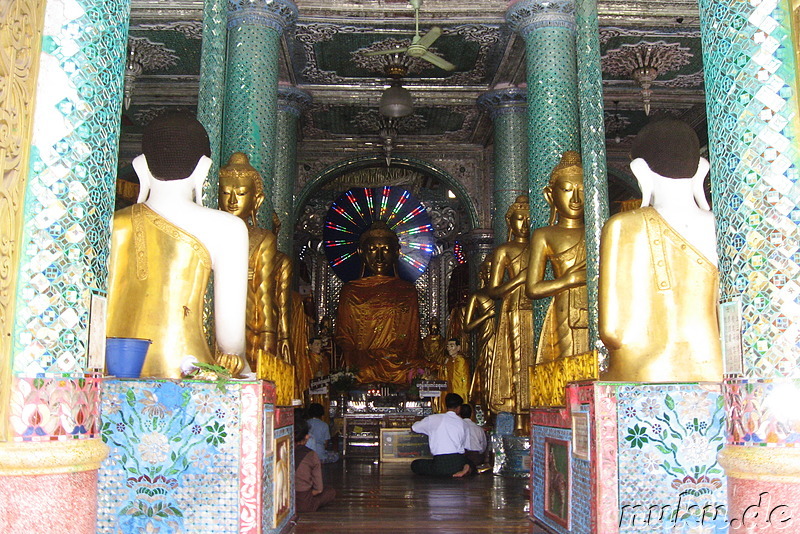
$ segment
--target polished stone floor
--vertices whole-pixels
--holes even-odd
[[[526,494],[527,479],[501,477],[486,473],[461,479],[434,479],[417,476],[411,473],[407,463],[392,463],[376,464],[369,460],[350,459],[323,466],[326,484],[337,489],[337,498],[331,505],[316,512],[298,515],[294,533],[300,534],[319,533],[333,534],[338,533],[358,534],[363,533],[431,533],[454,534],[490,533],[544,533],[529,521]]]

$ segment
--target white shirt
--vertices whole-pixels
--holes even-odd
[[[442,414],[434,414],[414,423],[411,428],[415,432],[428,435],[430,452],[435,456],[445,454],[464,453],[467,436],[467,428],[462,418],[451,410]]]
[[[483,429],[470,419],[464,418],[463,421],[466,427],[467,433],[466,450],[482,453],[485,451],[487,444],[486,432]]]

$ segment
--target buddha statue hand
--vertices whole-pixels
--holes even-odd
[[[282,360],[289,364],[293,364],[290,343],[288,338],[284,339],[279,339],[277,343],[277,356]]]
[[[237,354],[230,354],[222,353],[218,348],[215,357],[216,364],[226,369],[234,378],[239,376],[242,371],[245,367],[245,362],[244,357]]]

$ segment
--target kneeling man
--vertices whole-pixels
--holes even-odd
[[[415,432],[425,434],[429,436],[429,447],[434,459],[417,459],[412,462],[411,468],[414,473],[424,475],[450,477],[461,477],[469,473],[472,469],[464,453],[467,440],[467,429],[459,413],[463,400],[459,394],[448,393],[445,398],[446,413],[434,414],[414,423],[411,428]]]

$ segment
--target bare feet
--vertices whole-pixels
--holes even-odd
[[[465,464],[463,468],[458,472],[452,475],[455,478],[460,478],[465,476],[470,473],[471,469],[471,468],[469,464]]]

